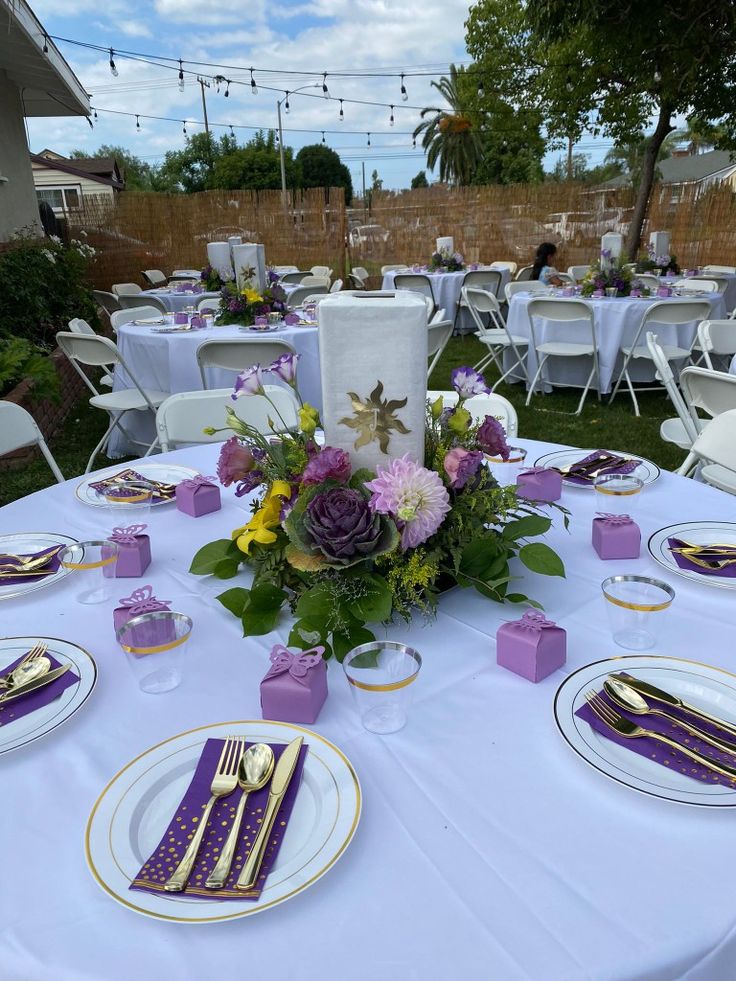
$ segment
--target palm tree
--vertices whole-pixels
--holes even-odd
[[[469,114],[463,110],[458,81],[464,71],[451,64],[449,78],[443,75],[439,82],[431,82],[448,104],[448,109],[426,108],[421,111],[422,121],[413,132],[415,138],[422,134],[422,145],[427,154],[427,165],[432,170],[439,161],[439,180],[462,185],[469,184],[481,155],[481,144],[479,132]]]

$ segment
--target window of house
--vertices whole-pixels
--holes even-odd
[[[36,189],[38,202],[45,201],[57,212],[61,212],[80,207],[81,201],[80,187],[44,187]]]

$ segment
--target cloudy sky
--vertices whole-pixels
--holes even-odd
[[[198,70],[187,61],[207,62],[234,68],[200,67],[208,77],[218,74],[246,84],[231,84],[228,99],[213,86],[206,93],[209,119],[215,134],[227,132],[230,125],[254,128],[234,130],[242,141],[257,128],[276,127],[276,101],[287,91],[315,84],[314,73],[328,72],[327,84],[332,100],[322,99],[321,80],[304,95],[291,95],[289,114],[284,116],[285,142],[295,148],[323,140],[339,152],[360,189],[362,162],[368,179],[375,168],[387,188],[407,187],[412,177],[425,167],[422,149],[412,149],[411,133],[419,120],[419,107],[438,104],[438,95],[429,82],[447,71],[448,63],[467,63],[463,33],[469,0],[275,0],[69,0],[32,0],[32,7],[50,35],[140,53],[183,59],[185,70]],[[77,147],[92,151],[103,143],[120,144],[153,163],[161,160],[166,151],[184,146],[183,119],[190,134],[202,129],[201,93],[195,76],[187,74],[183,93],[178,88],[178,72],[116,56],[117,78],[112,77],[106,54],[60,41],[55,42],[86,88],[99,112],[93,132],[83,118],[28,120],[32,151],[48,147],[64,154]],[[406,72],[407,102],[401,101],[400,78],[331,78],[345,72]],[[339,98],[389,104],[380,107],[344,102],[344,122],[339,122]],[[134,118],[112,114],[101,109],[141,114],[139,133]],[[250,88],[250,65],[260,90],[255,97]],[[146,119],[146,114],[176,118],[176,123]],[[395,126],[390,126],[390,103],[394,103]]]

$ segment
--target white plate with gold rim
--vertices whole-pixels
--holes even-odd
[[[733,544],[736,551],[736,522],[710,521],[682,522],[660,529],[652,534],[648,542],[648,550],[653,559],[669,572],[698,583],[723,589],[736,590],[736,577],[723,577],[678,566],[669,547],[668,539],[677,538],[695,545]]]
[[[186,467],[170,464],[149,463],[144,461],[136,461],[131,464],[122,464],[88,475],[75,489],[75,495],[83,504],[94,507],[108,507],[109,503],[101,499],[91,484],[116,475],[127,469],[133,470],[145,480],[150,480],[162,483],[177,484],[198,475],[199,471]],[[122,503],[118,505],[111,505],[117,510],[134,512],[134,507],[129,504]],[[173,503],[174,497],[165,500],[153,501],[151,506],[158,506]]]
[[[570,674],[560,686],[554,699],[554,714],[557,727],[570,747],[592,767],[612,779],[639,792],[670,801],[704,807],[736,807],[736,790],[723,785],[703,783],[683,774],[675,767],[663,766],[603,736],[575,713],[585,702],[585,692],[591,689],[601,691],[607,674],[624,671],[724,720],[736,725],[736,675],[706,664],[668,656],[650,654],[613,657],[591,663]],[[640,723],[646,728],[646,718]]]
[[[563,469],[576,463],[598,450],[594,449],[579,449],[571,448],[545,454],[535,461],[534,466]],[[653,462],[637,455],[636,459],[640,461],[638,466],[630,473],[641,479],[645,485],[654,482],[661,474],[660,468]],[[563,474],[563,481],[567,487],[579,487],[584,490],[593,488],[592,480],[582,484],[567,480]],[[630,456],[622,451],[608,450],[600,447],[600,451],[621,456]]]
[[[63,546],[77,544],[77,539],[69,536],[52,532],[25,532],[0,536],[0,555],[28,555],[40,552],[58,545]],[[11,584],[0,578],[0,600],[8,599],[24,595],[57,582],[69,574],[72,570],[60,566],[57,571],[37,578],[31,575],[24,577],[25,581]]]
[[[117,902],[145,916],[184,923],[208,923],[230,920],[257,913],[290,899],[317,881],[341,856],[354,836],[361,812],[361,791],[359,781],[348,759],[336,746],[312,731],[293,724],[261,720],[220,723],[189,730],[152,747],[121,770],[104,789],[91,812],[84,837],[88,866],[99,885]],[[287,743],[300,734],[309,748],[296,801],[278,857],[259,900],[223,900],[130,890],[130,884],[158,843],[187,788],[207,739],[243,734],[249,742]]]
[[[60,664],[71,663],[71,670],[79,679],[78,683],[69,686],[53,701],[20,718],[6,721],[5,716],[13,702],[8,702],[0,720],[0,754],[19,748],[51,732],[70,718],[82,707],[94,688],[97,678],[97,669],[94,659],[88,651],[71,642],[62,639],[36,636],[0,638],[0,674],[4,674],[8,667],[41,641],[48,645],[48,651]]]

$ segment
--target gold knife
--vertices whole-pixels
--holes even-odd
[[[669,706],[681,709],[719,727],[732,735],[736,736],[736,725],[728,722],[703,710],[664,690],[658,688],[652,684],[631,676],[623,671],[611,676],[617,677],[643,695]]]
[[[71,662],[50,671],[43,675],[15,688],[9,690],[0,696],[0,704],[10,700],[30,693],[42,687],[58,678],[71,668]]]
[[[261,826],[236,884],[238,889],[245,890],[254,888],[258,878],[275,819],[294,773],[303,741],[301,735],[290,742],[280,757],[275,769],[270,788],[269,797]]]

